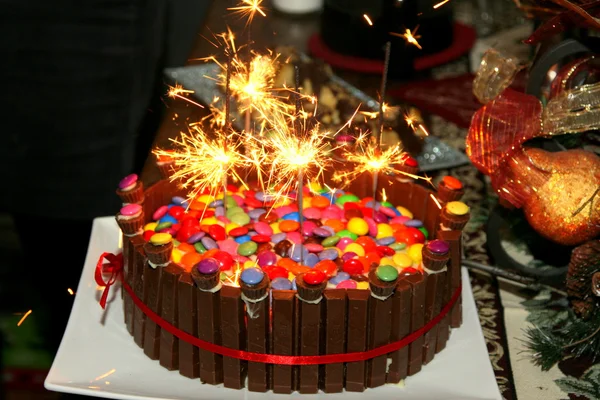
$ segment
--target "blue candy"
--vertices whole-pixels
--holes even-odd
[[[271,281],[271,288],[274,290],[291,290],[293,286],[292,282],[291,282],[286,278],[281,277],[277,277]]]
[[[241,272],[240,278],[243,282],[249,285],[255,285],[259,283],[263,280],[264,276],[264,272],[259,268],[246,268]]]
[[[326,249],[320,252],[319,255],[319,259],[322,260],[332,260],[332,261],[338,258],[339,254],[337,250],[332,248],[328,249]]]
[[[300,221],[300,217],[299,212],[292,212],[287,214],[282,217],[283,220],[291,220],[299,222]]]
[[[244,236],[239,236],[234,239],[236,243],[241,244],[245,243],[246,242],[251,241],[251,236],[249,235],[242,235]]]
[[[379,238],[381,239],[376,240],[377,245],[386,246],[387,246],[395,242],[395,238],[392,236],[388,236],[390,237]]]
[[[166,215],[159,219],[158,223],[170,222],[171,224],[175,224],[179,222],[176,218],[168,214],[166,214]]]
[[[275,244],[276,244],[286,239],[287,235],[285,232],[280,232],[282,233],[278,233],[271,236],[271,242]]]
[[[337,286],[340,282],[350,279],[350,275],[346,272],[345,272],[341,271],[343,272],[338,272],[337,275],[336,275],[329,280],[330,283]]]
[[[201,242],[207,250],[218,248],[218,247],[217,243],[211,238],[206,236],[201,239]]]
[[[303,264],[307,266],[312,268],[315,265],[320,261],[319,257],[315,254],[314,253],[310,253],[303,261]]]

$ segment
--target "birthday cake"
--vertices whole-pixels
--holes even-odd
[[[145,190],[134,174],[123,179],[117,192],[125,204],[115,217],[122,231],[124,267],[123,290],[125,325],[137,345],[152,359],[168,370],[179,370],[180,374],[204,383],[259,392],[300,393],[359,391],[387,384],[395,384],[418,372],[445,348],[451,329],[462,325],[460,294],[461,232],[469,217],[469,208],[459,200],[463,193],[461,182],[445,176],[435,193],[419,183],[381,174],[378,184],[388,197],[376,202],[368,193],[372,177],[365,173],[342,191],[310,182],[303,190],[301,219],[297,193],[276,201],[260,190],[260,185],[227,186],[227,194],[199,194],[190,200],[176,180],[163,179]],[[376,353],[385,346],[398,343],[412,335],[413,339],[380,354]],[[167,172],[168,159],[160,162]]]

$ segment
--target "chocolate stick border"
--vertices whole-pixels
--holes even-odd
[[[178,328],[194,337],[198,337],[197,306],[197,299],[196,294],[197,290],[189,273],[185,272],[180,275],[177,285],[178,295]],[[200,370],[199,349],[191,344],[184,341],[180,341],[179,346],[179,370],[180,374],[191,379],[199,378]]]
[[[223,346],[238,350],[245,350],[246,344],[246,336],[244,318],[246,312],[243,301],[241,299],[241,291],[240,287],[224,286],[219,290],[221,307],[221,338]],[[226,388],[239,389],[244,388],[247,368],[247,362],[239,359],[228,357],[223,357],[223,383]]]
[[[348,303],[347,344],[347,352],[361,352],[367,350],[367,321],[369,321],[369,305],[370,291],[357,289],[347,289]],[[354,362],[346,363],[345,387],[347,391],[362,392],[366,389],[366,365],[365,361]]]
[[[178,281],[184,270],[172,262],[162,270],[162,304],[160,316],[175,327],[179,327],[178,302]],[[161,329],[160,338],[160,350],[159,361],[160,365],[169,370],[175,370],[179,369],[179,339],[169,332]]]
[[[347,297],[345,290],[325,290],[323,294],[325,303],[324,312],[322,318],[325,322],[324,333],[324,354],[335,354],[345,352],[346,348]],[[335,364],[328,364],[321,367],[320,375],[321,379],[321,389],[326,393],[335,393],[342,392],[344,388],[344,363],[337,363]]]
[[[424,326],[424,315],[425,297],[426,281],[427,277],[419,273],[420,274],[409,275],[405,278],[407,282],[411,284],[412,288],[411,320],[410,331],[413,332]],[[409,346],[409,356],[408,375],[411,376],[419,372],[422,367],[423,335],[414,341]]]
[[[271,347],[273,354],[290,355],[295,355],[296,329],[296,292],[289,290],[272,290],[272,326]],[[292,366],[286,365],[273,365],[272,384],[273,393],[287,394],[291,394],[295,387],[294,371]]]
[[[390,341],[394,342],[403,338],[410,333],[412,301],[412,286],[400,276],[393,296],[392,317],[392,325]],[[408,374],[409,348],[406,346],[401,349],[389,355],[391,362],[386,379],[387,383],[397,383],[406,378]]]
[[[196,308],[198,337],[201,339],[211,343],[221,345],[221,307],[220,296],[218,292],[213,293],[200,290],[196,288]],[[200,368],[199,373],[201,382],[214,385],[223,383],[223,356],[202,349],[198,349],[199,361]]]

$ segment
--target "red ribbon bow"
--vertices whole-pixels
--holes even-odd
[[[100,257],[97,263],[95,271],[95,280],[97,285],[105,287],[101,297],[100,302],[101,307],[105,309],[110,288],[114,284],[121,274],[123,270],[123,257],[122,252],[116,255],[105,251]],[[110,274],[109,280],[105,281],[103,275],[106,274]],[[102,263],[105,259],[109,263]]]

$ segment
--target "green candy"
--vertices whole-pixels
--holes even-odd
[[[336,245],[341,239],[341,237],[339,236],[331,236],[324,239],[321,244],[325,247],[331,247]]]
[[[354,195],[350,194],[344,194],[336,199],[336,204],[344,206],[343,205],[347,202],[359,202],[360,200],[360,198]]]
[[[226,209],[230,209],[235,207],[239,207],[237,203],[234,198],[230,196],[226,196],[224,201],[225,207]]]
[[[354,233],[353,233],[348,230],[341,230],[343,231],[339,231],[336,235],[341,238],[344,237],[348,237],[355,241],[358,237],[359,236]]]
[[[158,223],[154,230],[157,232],[161,230],[166,228],[170,228],[172,226],[172,222],[167,221],[163,221],[165,222]]]
[[[250,222],[250,218],[246,213],[242,212],[243,213],[238,213],[231,216],[230,221],[240,226],[244,226]]]
[[[376,273],[377,277],[382,281],[387,282],[391,282],[397,279],[398,277],[398,271],[395,267],[388,265],[382,265],[377,268]]]
[[[174,239],[172,239],[173,247],[178,247],[180,243],[178,240]]]
[[[193,244],[195,245],[193,245],[196,251],[200,254],[202,254],[206,252],[207,250],[204,246],[200,241],[197,242]]]
[[[396,251],[402,250],[406,248],[406,244],[404,243],[395,242],[388,246],[391,248]]]
[[[427,239],[429,235],[428,230],[424,227],[419,227],[418,230],[420,230],[424,235],[426,239]]]
[[[240,244],[237,251],[239,255],[245,256],[249,256],[253,254],[257,251],[258,247],[257,243],[253,241],[249,241],[244,243]]]
[[[231,220],[231,216],[232,217],[237,214],[242,213],[244,213],[244,211],[241,207],[235,206],[236,207],[229,208],[226,212],[226,217]]]
[[[393,204],[387,201],[383,202],[380,204],[385,207],[391,208],[395,208]]]

